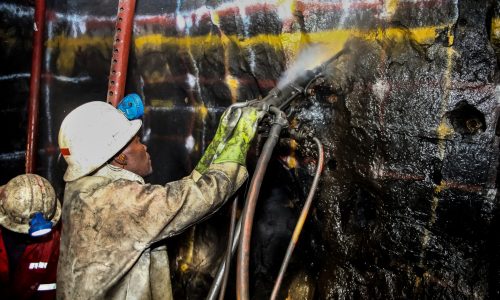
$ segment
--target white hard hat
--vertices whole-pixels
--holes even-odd
[[[46,220],[50,220],[54,225],[59,221],[61,214],[61,206],[56,197],[54,189],[47,179],[35,174],[23,174],[12,179],[4,186],[0,188],[0,225],[12,231],[22,233],[28,234],[30,226],[29,222],[35,213],[40,212]]]
[[[78,107],[68,114],[63,121],[60,128],[58,140],[61,153],[69,165],[63,177],[66,182],[73,181],[82,177],[92,172],[97,169],[113,157],[136,135],[142,124],[142,120],[135,120],[129,121],[121,112],[111,105],[105,102],[99,101],[92,101]]]

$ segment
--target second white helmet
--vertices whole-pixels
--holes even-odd
[[[20,233],[28,234],[30,226],[30,221],[37,212],[41,213],[46,220],[50,220],[54,225],[58,222],[61,216],[61,205],[56,196],[54,189],[48,180],[36,174],[22,174],[12,179],[4,186],[0,188],[0,225],[12,231]]]
[[[68,167],[64,175],[64,180],[67,182],[76,180],[96,170],[113,157],[136,135],[142,124],[142,120],[135,120],[129,121],[121,112],[111,105],[105,102],[99,101],[94,101],[83,104],[72,111],[66,116],[61,125],[58,138],[59,147],[62,154],[68,165]]]

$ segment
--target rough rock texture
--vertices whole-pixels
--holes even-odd
[[[328,170],[324,179],[318,209],[319,223],[326,246],[322,251],[324,264],[319,276],[319,294],[326,298],[386,298],[421,297],[461,299],[495,297],[498,292],[496,274],[490,264],[497,257],[490,241],[495,240],[497,207],[496,180],[498,141],[495,131],[498,116],[495,89],[496,58],[488,39],[486,28],[489,5],[460,1],[457,5],[448,3],[450,13],[441,17],[450,24],[437,34],[436,40],[429,44],[418,43],[406,29],[410,24],[405,11],[394,14],[395,32],[384,31],[372,41],[351,40],[345,45],[349,52],[337,62],[331,80],[335,94],[333,124],[315,129],[331,144],[331,159],[335,160],[335,167]]]
[[[187,175],[211,140],[221,112],[231,103],[265,96],[280,80],[286,70],[305,70],[312,58],[318,63],[343,49],[341,56],[329,66],[326,82],[313,86],[313,93],[292,104],[289,110],[292,127],[305,134],[318,136],[325,145],[327,162],[314,207],[291,264],[281,296],[299,293],[308,299],[436,298],[469,299],[498,298],[500,293],[500,247],[497,187],[498,153],[498,120],[500,48],[500,6],[497,1],[450,0],[374,1],[364,0],[298,1],[138,1],[126,91],[141,93],[147,106],[142,133],[156,169],[149,182],[161,183]],[[42,92],[39,172],[60,187],[63,165],[57,157],[57,132],[63,117],[73,108],[90,100],[105,99],[112,47],[116,1],[57,1],[49,1]],[[257,215],[261,233],[255,237],[252,282],[257,284],[255,298],[264,298],[270,293],[268,281],[273,280],[279,262],[285,246],[283,237],[303,203],[317,158],[311,141],[300,141],[298,148],[284,140],[270,169],[265,188]],[[0,158],[4,179],[22,171],[25,130],[25,100],[27,96],[30,49],[31,1],[0,3],[0,35],[3,47],[0,51],[0,85],[8,97],[0,110],[3,124],[8,124],[7,143],[2,143]],[[213,253],[205,258],[212,261],[193,268],[206,250],[212,229],[198,229],[176,242],[196,248],[187,257],[183,246],[173,251],[179,294],[191,299],[203,294],[215,266]],[[323,53],[307,52],[311,45],[320,45]],[[261,253],[278,253],[268,258]],[[285,193],[273,194],[277,188]]]
[[[489,261],[494,261],[491,230],[495,225],[497,140],[495,136],[496,112],[495,82],[496,58],[489,43],[486,26],[491,8],[486,2],[482,7],[466,2],[444,2],[438,11],[428,7],[412,10],[404,6],[395,11],[390,24],[386,24],[373,38],[350,38],[344,47],[349,50],[332,67],[331,81],[334,97],[303,108],[297,119],[312,123],[311,128],[327,142],[331,161],[324,180],[317,212],[317,225],[322,231],[319,253],[323,254],[319,275],[319,298],[375,298],[415,296],[482,298],[496,293],[496,280]],[[436,30],[434,39],[421,41],[416,33],[407,29],[430,24],[446,24]],[[362,20],[346,18],[345,22],[369,27],[381,25],[361,10],[358,17]],[[270,19],[267,32],[274,33],[274,16],[265,10],[253,20]],[[302,25],[307,30],[314,31],[319,26],[329,26],[322,21],[310,20]],[[249,49],[259,59],[262,55],[258,45]],[[254,71],[255,77],[265,79],[270,75]],[[215,64],[211,65],[211,72],[224,66]],[[280,61],[271,50],[263,50],[272,52],[271,61]],[[263,61],[279,70],[281,65]],[[216,72],[204,76],[217,76]],[[263,70],[258,64],[255,70]]]

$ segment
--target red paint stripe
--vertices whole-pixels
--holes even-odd
[[[160,16],[154,16],[142,17],[138,19],[135,20],[135,26],[140,25],[146,25],[150,24],[163,25],[175,26],[176,22],[175,17],[162,15],[158,15]]]
[[[245,7],[245,11],[247,15],[259,13],[264,12],[264,13],[271,12],[275,12],[277,7],[275,5],[271,4],[263,3],[265,4],[248,5],[250,6]]]
[[[306,2],[298,1],[295,9],[305,15],[309,15],[319,11],[327,13],[328,12],[343,10],[342,4],[336,3]],[[149,16],[139,16],[134,22],[134,26],[155,25],[160,25],[175,26],[176,22],[174,13],[169,14]],[[401,2],[398,5],[398,9],[434,9],[442,7],[451,2],[450,0],[433,0],[435,1]],[[384,6],[382,1],[379,2],[368,1],[352,3],[347,9],[352,11],[359,10],[382,10]],[[245,6],[245,13],[249,15],[262,12],[276,11],[276,6],[273,4],[256,4]],[[86,29],[95,29],[114,25],[116,23],[112,20],[103,20],[96,17],[89,16],[86,25]],[[227,7],[215,10],[220,17],[238,17],[240,14],[239,7],[235,6],[233,7]],[[194,11],[191,16],[193,23],[196,21],[196,14]],[[50,18],[55,19],[58,17],[53,13],[49,12]]]
[[[229,8],[225,8],[218,11],[217,12],[220,17],[233,17],[240,14],[239,7],[231,7]]]
[[[373,3],[354,3],[350,5],[349,9],[356,10],[365,10],[378,9],[383,7],[383,3],[375,3],[371,2]]]
[[[319,11],[323,11],[325,12],[342,10],[342,4],[336,3],[305,3],[301,1],[298,1],[296,5],[296,10],[302,12],[302,13],[309,12],[309,13]]]

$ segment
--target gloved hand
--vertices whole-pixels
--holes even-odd
[[[229,107],[222,115],[215,135],[212,141],[209,145],[195,168],[195,170],[202,174],[207,170],[209,166],[213,161],[219,151],[220,152],[227,142],[230,137],[240,118],[242,113],[241,109],[233,109],[233,107]]]
[[[220,152],[216,153],[216,157],[213,161],[214,164],[226,162],[235,162],[242,165],[246,165],[246,155],[257,130],[258,123],[265,113],[265,112],[254,107],[249,106],[247,107],[240,108],[241,112],[241,116],[233,131],[231,136]]]

